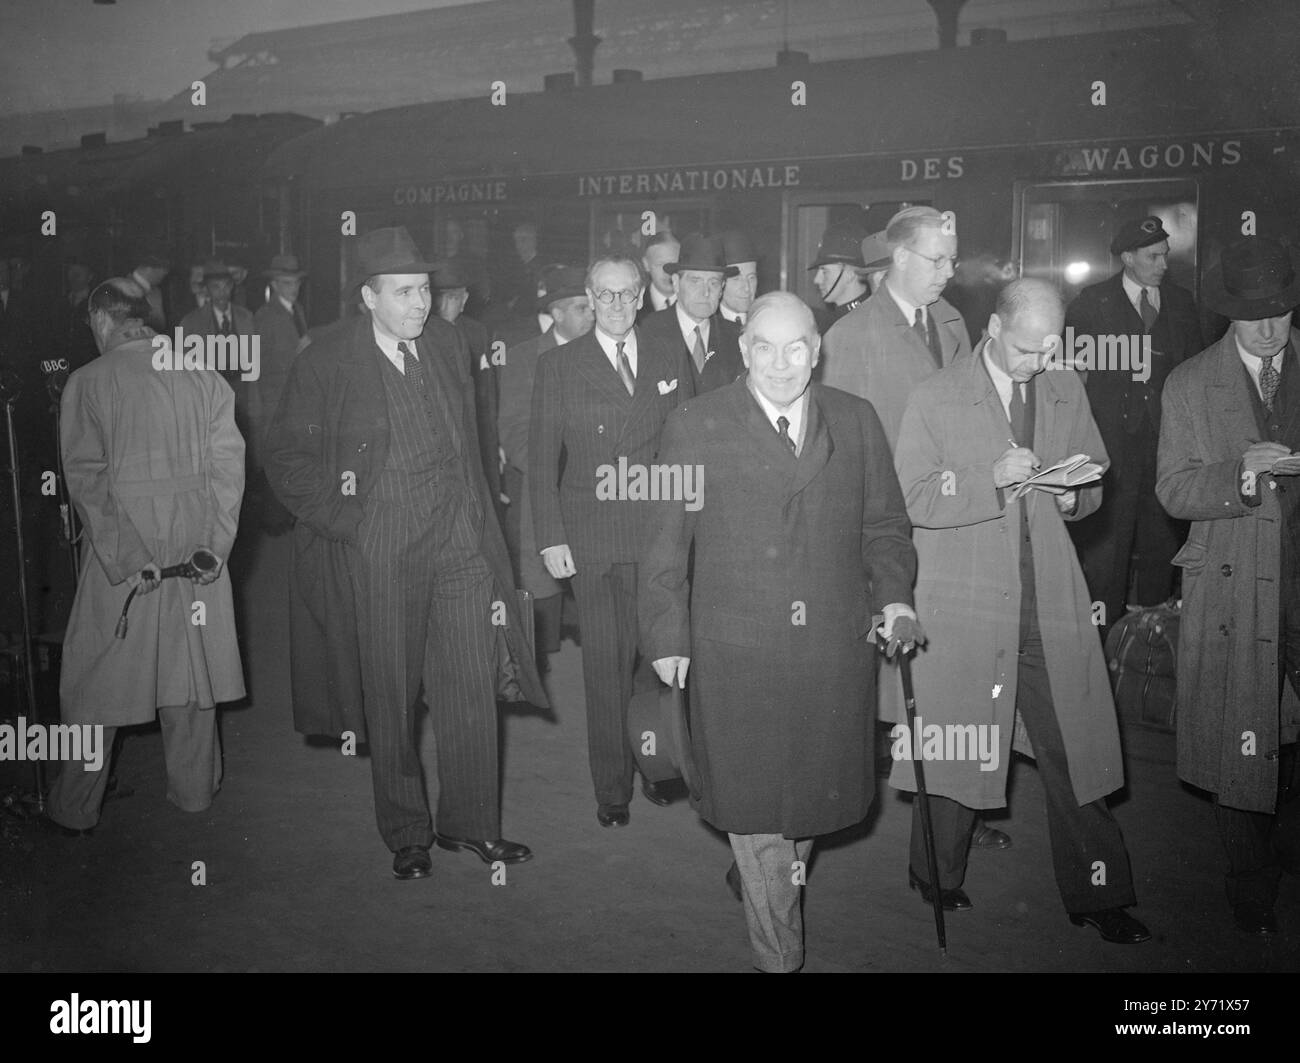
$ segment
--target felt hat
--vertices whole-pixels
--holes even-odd
[[[429,274],[438,264],[424,258],[405,227],[390,227],[373,230],[359,237],[357,248],[357,266],[350,288],[356,290],[371,276],[389,274]]]
[[[635,693],[628,705],[628,736],[638,767],[645,779],[654,784],[681,778],[695,800],[700,798],[700,777],[693,758],[690,735],[687,723],[684,692],[675,682],[673,686]]]
[[[664,270],[668,275],[686,271],[717,272],[729,277],[738,275],[739,271],[736,267],[727,265],[722,236],[707,236],[701,233],[694,233],[685,237],[681,242],[678,260],[664,265]]]
[[[1202,299],[1213,310],[1234,320],[1252,320],[1280,316],[1300,304],[1300,260],[1294,251],[1267,237],[1251,236],[1242,238],[1227,246],[1216,263],[1207,272],[1202,283]]]
[[[307,275],[307,271],[300,268],[297,256],[290,254],[278,254],[272,257],[269,269],[265,270],[262,275],[267,278],[286,277],[292,277],[301,278]]]
[[[545,311],[554,303],[563,299],[586,295],[585,272],[582,268],[556,264],[547,267],[543,270],[541,284],[542,289],[537,298],[537,311]]]

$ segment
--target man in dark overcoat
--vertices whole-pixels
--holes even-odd
[[[1111,461],[1104,480],[1104,501],[1096,513],[1071,525],[1090,591],[1105,607],[1103,628],[1114,624],[1129,603],[1130,574],[1136,578],[1132,604],[1142,608],[1162,603],[1173,594],[1175,569],[1171,562],[1186,535],[1186,525],[1168,516],[1155,497],[1156,454],[1160,428],[1161,392],[1171,370],[1203,348],[1198,312],[1190,293],[1168,279],[1169,235],[1157,217],[1127,221],[1116,234],[1110,250],[1122,260],[1123,268],[1109,279],[1083,289],[1066,310],[1066,335],[1078,346],[1080,336],[1091,336],[1098,352],[1118,342],[1149,348],[1149,363],[1138,373],[1099,366],[1085,373],[1086,389],[1093,415]]]
[[[267,442],[267,473],[273,488],[295,517],[292,634],[295,724],[299,732],[368,735],[379,831],[394,854],[393,873],[398,879],[423,878],[431,871],[430,845],[475,852],[486,862],[516,862],[530,858],[528,847],[501,839],[496,702],[504,659],[524,697],[540,706],[546,703],[519,614],[508,559],[479,457],[474,391],[463,339],[450,324],[430,315],[429,264],[403,228],[374,230],[359,239],[357,287],[369,313],[322,333],[296,358]],[[435,834],[416,753],[415,722],[422,689],[436,737],[440,795]]]
[[[1239,929],[1263,937],[1278,932],[1274,909],[1282,869],[1300,873],[1300,780],[1296,753],[1300,724],[1300,456],[1300,333],[1291,327],[1294,308],[1300,304],[1300,258],[1270,238],[1247,237],[1227,247],[1202,284],[1206,303],[1233,322],[1223,339],[1173,370],[1164,390],[1156,493],[1171,517],[1193,521],[1187,542],[1173,560],[1183,571],[1183,606],[1177,665],[1177,765],[1179,778],[1214,795],[1216,818],[1228,858],[1227,893]]]
[[[772,292],[754,301],[740,344],[748,375],[683,405],[667,419],[658,462],[702,482],[702,497],[661,501],[642,566],[639,597],[642,646],[664,683],[684,683],[689,669],[692,752],[701,777],[701,799],[693,804],[708,823],[729,834],[742,888],[755,968],[772,973],[798,970],[804,954],[799,889],[815,836],[846,828],[864,818],[874,797],[875,646],[869,644],[875,613],[883,614],[885,636],[907,644],[917,636],[911,607],[915,560],[906,513],[883,432],[870,403],[808,381],[821,344],[810,309],[790,293]]]

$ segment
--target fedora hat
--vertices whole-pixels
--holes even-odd
[[[1267,237],[1252,236],[1239,239],[1226,247],[1217,262],[1207,271],[1203,283],[1203,301],[1213,310],[1234,320],[1255,320],[1282,315],[1300,304],[1300,259],[1294,251]]]
[[[645,779],[655,784],[681,778],[696,801],[700,800],[699,775],[692,754],[689,730],[687,725],[684,692],[676,683],[671,687],[660,686],[658,690],[643,691],[633,696],[628,705],[628,737],[639,769]]]
[[[428,274],[439,265],[424,258],[405,227],[388,227],[370,231],[358,238],[357,249],[357,271],[350,286],[352,290],[359,289],[365,280],[372,276],[386,274]]]
[[[300,268],[299,261],[296,255],[288,254],[278,254],[272,257],[269,268],[261,273],[265,277],[270,278],[287,276],[301,278],[307,275],[307,271]]]
[[[729,230],[722,235],[725,264],[734,265],[744,262],[757,262],[757,255],[746,233],[739,230]]]
[[[430,272],[430,279],[431,287],[438,291],[444,291],[469,287],[469,279],[463,267],[455,261],[443,259],[435,263],[433,268]]]
[[[727,264],[722,237],[718,236],[706,236],[701,233],[694,233],[685,237],[681,242],[678,260],[664,265],[664,271],[669,274],[685,271],[717,272],[729,277],[738,275],[739,269]]]
[[[563,299],[586,295],[585,271],[578,267],[558,265],[547,266],[542,275],[541,288],[537,300],[537,311],[545,311],[554,303]]]
[[[204,280],[219,278],[225,278],[233,280],[233,274],[231,268],[220,260],[210,259],[202,266],[203,276]]]
[[[871,271],[889,268],[892,261],[892,255],[885,238],[885,231],[870,234],[861,240],[860,253],[864,264],[864,268]]]
[[[861,269],[866,267],[863,256],[861,231],[841,226],[826,229],[816,256],[808,269],[813,270],[827,264],[842,264]]]

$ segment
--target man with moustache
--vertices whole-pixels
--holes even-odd
[[[1111,278],[1082,290],[1067,310],[1066,327],[1074,336],[1115,337],[1151,344],[1147,380],[1134,380],[1134,371],[1099,367],[1086,373],[1086,389],[1097,425],[1112,461],[1104,483],[1105,503],[1093,516],[1070,527],[1094,598],[1105,605],[1103,628],[1115,624],[1129,602],[1130,574],[1137,576],[1132,605],[1143,607],[1161,604],[1175,592],[1175,569],[1171,561],[1186,536],[1186,524],[1169,516],[1156,500],[1155,489],[1162,388],[1171,370],[1203,348],[1198,312],[1190,293],[1166,279],[1170,239],[1159,218],[1147,217],[1122,224],[1111,245],[1111,253],[1120,257],[1124,267]]]
[[[870,404],[810,381],[820,343],[812,313],[795,295],[774,291],[755,300],[740,341],[747,375],[677,408],[666,421],[658,460],[673,467],[699,469],[703,505],[674,500],[657,503],[657,517],[641,569],[639,599],[643,645],[664,684],[690,684],[691,749],[701,777],[697,810],[710,825],[727,832],[736,861],[727,883],[742,894],[755,968],[770,973],[797,971],[805,959],[798,870],[807,866],[814,838],[862,821],[874,798],[874,614],[881,614],[890,650],[924,640],[911,606],[916,557],[887,442]]]
[[[431,311],[428,262],[402,227],[369,232],[357,240],[358,268],[348,292],[359,292],[368,313],[321,333],[296,359],[269,434],[267,470],[272,486],[295,517],[291,636],[295,726],[301,733],[368,738],[379,831],[394,855],[393,876],[406,881],[431,874],[430,846],[473,852],[485,862],[517,863],[532,858],[528,847],[501,838],[497,702],[501,668],[509,668],[526,699],[540,706],[547,704],[520,619],[507,555],[479,458],[473,383],[463,336]],[[436,737],[439,796],[436,824],[432,823],[416,747],[417,710],[422,696]]]
[[[724,261],[728,268],[735,268],[738,273],[725,279],[719,310],[723,319],[743,329],[747,315],[757,293],[758,282],[757,269],[757,256],[746,233],[738,230],[731,230],[723,234]]]
[[[540,354],[533,387],[528,478],[535,540],[549,574],[556,580],[572,578],[581,631],[589,755],[600,825],[607,827],[627,825],[635,762],[627,740],[627,710],[636,676],[654,684],[647,670],[637,674],[637,568],[645,538],[650,501],[631,498],[601,499],[596,484],[621,463],[648,468],[655,461],[663,419],[695,390],[680,338],[659,341],[633,323],[641,295],[641,274],[637,261],[619,254],[598,258],[587,270],[585,290],[595,315],[595,328],[584,336]],[[642,778],[643,794],[654,804],[668,803],[652,782]]]
[[[637,312],[637,324],[641,325],[646,317],[672,306],[676,299],[672,278],[665,267],[677,261],[680,251],[680,243],[671,231],[665,230],[657,233],[648,240],[642,252],[641,262],[649,281],[645,292],[646,296]]]
[[[1223,339],[1171,371],[1163,392],[1156,495],[1171,517],[1192,521],[1189,538],[1173,560],[1183,571],[1183,606],[1177,666],[1177,766],[1179,778],[1214,795],[1215,818],[1228,857],[1227,892],[1237,928],[1252,935],[1271,936],[1279,931],[1275,910],[1282,870],[1300,875],[1300,781],[1295,744],[1300,731],[1300,440],[1300,333],[1292,327],[1294,309],[1300,302],[1300,256],[1272,239],[1255,236],[1230,244],[1206,275],[1202,290],[1207,305],[1233,322]]]
[[[687,236],[682,242],[678,260],[663,267],[671,277],[675,299],[673,305],[646,318],[640,326],[647,336],[680,350],[690,366],[695,393],[699,394],[730,382],[743,372],[738,343],[739,327],[723,319],[718,312],[725,280],[739,275],[738,268],[726,265],[722,238],[696,233]]]
[[[536,309],[551,316],[553,323],[548,332],[510,348],[500,369],[500,408],[498,420],[500,440],[505,457],[504,490],[511,503],[507,512],[506,534],[522,587],[533,595],[538,666],[544,675],[549,670],[547,654],[559,651],[561,619],[562,588],[544,566],[534,534],[531,495],[527,480],[532,397],[538,360],[543,353],[586,335],[594,325],[594,312],[586,292],[584,271],[579,267],[551,266],[541,275],[546,294],[536,298]]]
[[[940,882],[928,883],[919,801],[915,801],[908,882],[928,902],[937,888],[947,910],[968,910],[972,904],[962,887],[977,809],[1004,807],[1012,748],[1033,755],[1044,787],[1056,882],[1071,923],[1094,926],[1106,941],[1133,945],[1151,936],[1124,908],[1136,903],[1128,852],[1104,797],[1124,785],[1120,741],[1106,665],[1091,623],[1091,599],[1064,522],[1094,511],[1100,501],[1100,485],[1053,492],[1032,489],[1016,500],[1013,489],[1037,470],[1082,452],[1104,467],[1107,457],[1079,378],[1073,372],[1042,372],[1063,326],[1063,309],[1057,289],[1039,280],[1018,280],[1003,288],[979,349],[916,386],[908,403],[895,449],[895,461],[917,548],[916,608],[933,651],[914,666],[916,704],[924,707],[924,727],[963,728],[997,758],[956,754],[952,759],[927,759],[924,767]],[[896,741],[891,786],[914,791],[913,739],[904,726]],[[1014,737],[1023,725],[1029,746]]]

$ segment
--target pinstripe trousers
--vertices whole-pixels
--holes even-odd
[[[638,643],[636,598],[637,566],[633,563],[584,564],[576,559],[572,581],[581,631],[589,758],[597,803],[602,804],[625,804],[631,800],[635,762],[627,734],[627,708],[634,689],[652,689],[658,682],[647,668],[634,676]]]
[[[490,568],[478,549],[480,516],[467,488],[458,485],[432,520],[415,509],[370,499],[350,560],[358,620],[364,701],[379,831],[392,852],[409,845],[430,846],[434,835],[421,775],[403,773],[403,765],[416,765],[413,719],[422,688],[436,742],[439,789],[437,833],[451,837],[484,840],[500,838],[496,677],[496,631],[492,624],[493,582]]]

